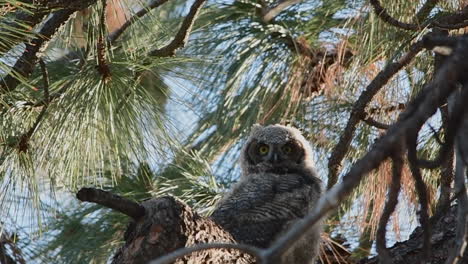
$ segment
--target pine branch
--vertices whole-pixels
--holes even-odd
[[[376,168],[395,151],[395,147],[399,147],[399,142],[407,136],[417,132],[417,128],[421,127],[436,111],[440,104],[445,101],[450,94],[454,91],[456,83],[461,82],[466,82],[466,71],[468,71],[468,38],[456,38],[459,42],[453,54],[447,61],[436,75],[434,81],[428,85],[418,97],[411,101],[406,109],[399,117],[398,121],[389,128],[386,134],[381,137],[371,148],[366,155],[357,161],[343,178],[342,182],[332,188],[321,197],[317,205],[312,212],[295,225],[285,234],[276,240],[266,253],[268,260],[276,259],[289,249],[294,242],[296,241],[316,223],[330,212],[338,207],[353,191],[360,183],[369,172]],[[468,100],[468,94],[467,96],[459,100]]]
[[[64,9],[56,12],[46,21],[39,32],[37,37],[30,42],[26,44],[26,48],[20,58],[17,60],[10,73],[0,81],[0,93],[11,92],[20,84],[20,78],[28,78],[31,74],[38,59],[37,54],[44,45],[49,42],[52,37],[61,26],[66,23],[66,22],[72,14],[81,9]],[[78,5],[81,8],[85,8],[97,0],[87,0],[82,2]]]
[[[152,0],[147,6],[141,9],[137,12],[118,29],[114,31],[108,36],[107,41],[112,44],[123,34],[125,30],[137,21],[138,21],[138,19],[142,17],[148,13],[153,9],[158,7],[167,2],[169,0]]]
[[[39,58],[39,63],[41,68],[44,85],[43,89],[44,91],[44,105],[42,109],[31,128],[24,134],[20,137],[19,142],[17,146],[19,151],[24,152],[28,151],[29,145],[29,141],[31,138],[33,134],[38,128],[40,124],[40,123],[44,117],[48,107],[50,101],[49,88],[49,81],[48,72],[45,64],[43,60]]]
[[[167,45],[159,49],[156,49],[148,53],[149,56],[163,57],[167,57],[174,56],[177,49],[183,48],[186,44],[195,19],[200,10],[206,1],[207,0],[196,0],[191,7],[189,12],[185,18],[179,30],[172,41]]]
[[[366,88],[355,103],[343,133],[338,142],[333,150],[328,162],[329,176],[327,187],[328,190],[338,181],[338,172],[340,168],[342,160],[347,152],[357,125],[365,116],[365,108],[375,95],[397,72],[410,63],[419,52],[423,49],[424,45],[423,39],[410,46],[409,51],[396,62],[388,64],[372,81]]]

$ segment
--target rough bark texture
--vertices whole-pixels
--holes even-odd
[[[457,224],[456,226],[457,218],[457,207],[453,206],[449,211],[436,222],[433,228],[431,239],[432,250],[431,250],[428,263],[435,264],[444,264],[451,250],[455,244],[454,238],[455,239]],[[422,228],[418,227],[413,232],[408,240],[403,242],[399,242],[390,248],[390,255],[393,264],[420,263],[420,254],[422,249],[423,239],[423,232]],[[358,264],[378,264],[378,257],[372,257],[374,258],[361,260]],[[468,251],[465,251],[463,258],[459,263],[468,263]]]
[[[150,261],[180,248],[193,246],[197,244],[218,242],[219,243],[235,243],[233,237],[214,222],[208,218],[201,217],[189,207],[181,202],[171,197],[162,197],[148,200],[141,203],[145,210],[145,215],[136,221],[133,221],[129,226],[125,234],[125,245],[118,250],[114,257],[113,264],[134,263],[132,264],[147,263]],[[178,260],[175,263],[244,263],[254,263],[254,259],[249,255],[236,250],[220,249],[212,249],[195,253]]]
[[[136,263],[145,263],[183,247],[190,247],[202,243],[236,243],[232,236],[211,220],[200,216],[188,206],[172,197],[161,197],[145,201],[140,204],[145,208],[145,215],[136,221],[131,222],[125,234],[125,245],[118,250],[114,257],[113,264]],[[431,240],[432,248],[429,259],[432,264],[444,263],[453,245],[456,231],[457,208],[454,206],[434,224]],[[182,259],[178,259],[175,263],[255,263],[254,259],[249,255],[233,249],[212,249],[195,253]],[[419,263],[423,240],[422,228],[418,227],[407,241],[397,243],[389,249],[393,264]],[[359,260],[359,264],[378,264],[378,257]],[[468,263],[468,253],[465,252],[464,257],[460,263]],[[328,256],[329,263],[339,263],[334,261]]]

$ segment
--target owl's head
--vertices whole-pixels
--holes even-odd
[[[271,125],[264,127],[260,125],[254,125],[251,132],[250,136],[242,150],[241,159],[241,164],[243,175],[251,173],[266,172],[285,173],[300,169],[313,169],[312,151],[309,143],[302,135],[298,129],[292,127],[280,125]]]

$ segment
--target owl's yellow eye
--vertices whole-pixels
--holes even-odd
[[[292,152],[292,147],[290,146],[284,146],[282,149],[284,153],[288,154]]]
[[[259,153],[262,155],[264,155],[268,153],[269,149],[269,147],[265,145],[263,145],[259,147]]]

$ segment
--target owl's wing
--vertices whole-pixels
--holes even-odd
[[[242,183],[235,187],[231,193],[218,208],[211,217],[234,236],[238,242],[254,245],[260,247],[267,247],[277,234],[281,232],[292,220],[301,218],[307,213],[310,201],[314,191],[311,185],[306,182],[301,175],[281,175],[285,177],[273,177],[269,174],[264,177],[255,177],[248,181]]]

